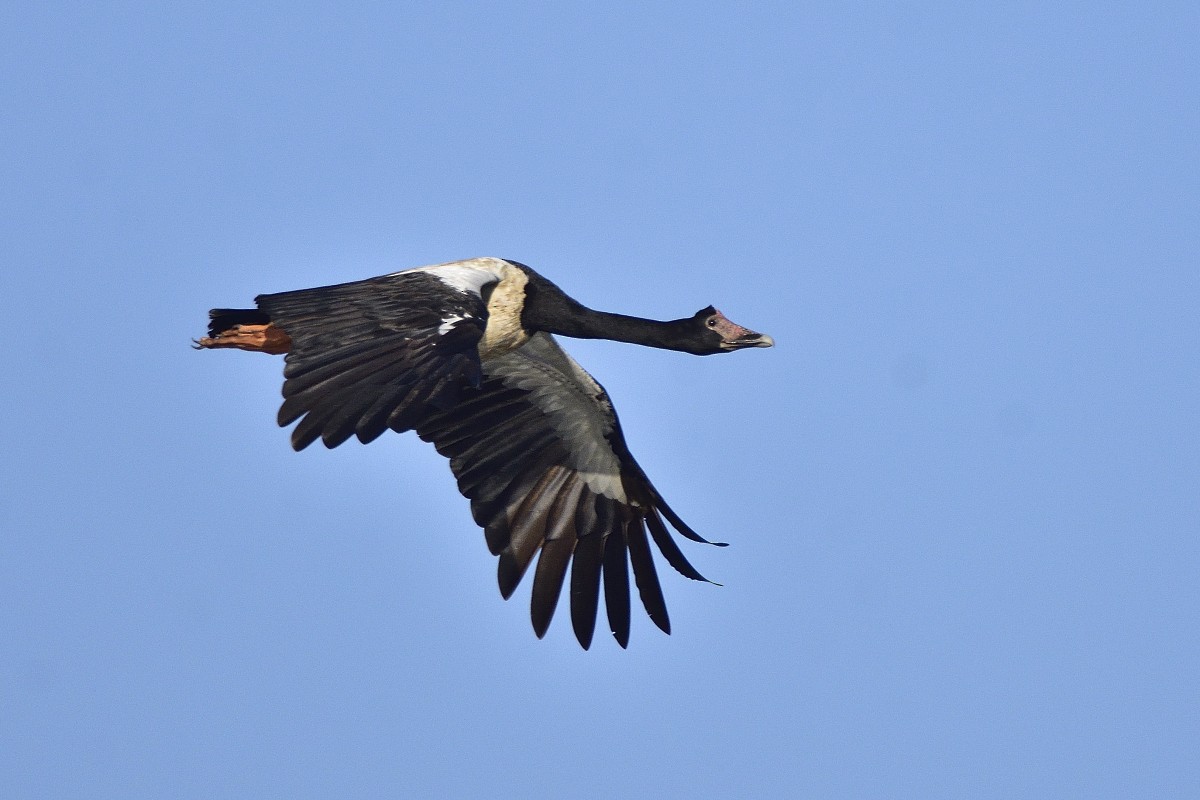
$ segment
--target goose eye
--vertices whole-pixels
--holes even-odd
[[[710,317],[706,323],[709,328],[714,328],[717,324],[717,319],[714,317]]]

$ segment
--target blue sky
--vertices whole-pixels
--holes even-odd
[[[1199,792],[1200,439],[1200,151],[1200,14],[1193,3],[1131,4],[602,4],[206,4],[168,7],[39,3],[0,10],[0,242],[6,441],[0,471],[0,795],[23,798],[800,796],[830,798],[1195,797]],[[281,364],[258,354],[190,351],[211,307],[245,305],[255,294],[320,285],[480,254],[522,260],[594,308],[671,319],[713,303],[735,321],[775,336],[777,348],[707,359],[604,342],[566,342],[615,399],[632,449],[671,504],[701,533],[732,545],[684,551],[721,589],[662,573],[676,633],[667,638],[636,616],[628,652],[604,636],[582,653],[561,613],[543,642],[530,632],[526,590],[502,602],[489,555],[441,457],[410,435],[295,454],[275,423]]]

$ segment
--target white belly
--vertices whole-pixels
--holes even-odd
[[[487,303],[488,317],[484,335],[478,346],[481,361],[504,354],[521,346],[528,340],[529,334],[521,326],[521,313],[525,298],[525,287],[528,280],[523,270],[504,263],[502,279],[495,286]]]

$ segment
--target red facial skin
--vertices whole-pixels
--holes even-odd
[[[722,339],[727,342],[736,340],[748,336],[758,335],[752,331],[732,322],[717,309],[714,316],[710,318],[708,326],[721,335]]]

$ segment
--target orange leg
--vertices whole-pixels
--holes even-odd
[[[206,337],[196,340],[196,347],[202,349],[233,348],[275,354],[284,354],[290,351],[291,340],[283,331],[269,324],[254,324],[236,325],[211,337]]]

